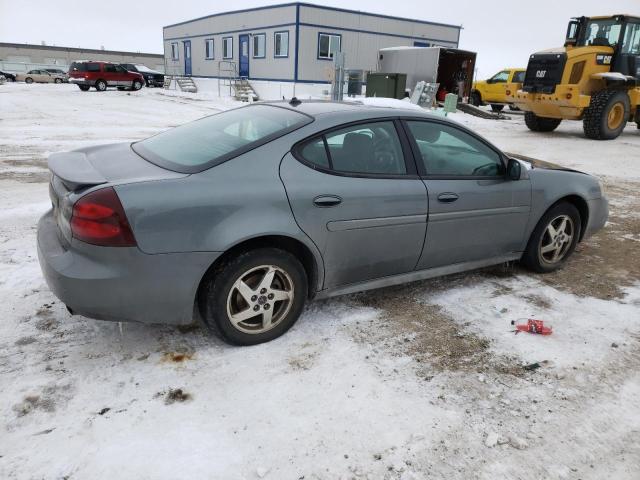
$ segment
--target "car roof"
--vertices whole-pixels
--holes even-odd
[[[343,101],[345,102],[322,100],[297,100],[284,101],[259,102],[263,104],[271,105],[285,108],[305,114],[312,117],[325,116],[339,116],[346,113],[358,113],[364,116],[378,117],[419,116],[431,116],[426,110],[419,110],[412,106],[402,107],[404,106],[368,105],[358,101]]]

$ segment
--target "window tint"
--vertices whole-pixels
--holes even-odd
[[[508,81],[509,75],[509,71],[502,71],[492,77],[491,80],[495,83],[503,83]]]
[[[618,43],[622,25],[617,21],[610,19],[599,20],[590,20],[586,25],[584,32],[584,37],[580,43],[579,41],[579,46],[591,45],[598,46],[607,46],[616,47]]]
[[[402,148],[393,122],[385,121],[352,126],[326,134],[326,139],[330,155],[331,166],[335,171],[370,174],[406,174],[406,168]]]
[[[323,137],[319,138],[313,139],[304,144],[300,149],[300,155],[307,161],[324,168],[330,168],[330,164],[327,155]]]
[[[320,33],[318,39],[318,58],[323,59],[333,59],[335,53],[341,51],[341,37],[340,35]]]
[[[262,143],[308,123],[312,120],[305,115],[287,109],[265,105],[255,105],[231,110],[207,117],[163,132],[133,145],[134,150],[144,158],[162,167],[185,173],[197,172],[237,155],[246,148],[252,148]]]
[[[81,63],[75,62],[71,64],[70,71],[87,71],[87,64],[85,63]]]
[[[520,71],[519,72],[515,72],[513,78],[512,82],[517,83],[523,83],[524,81],[526,71]]]
[[[266,34],[255,34],[253,37],[253,58],[264,58],[265,56],[266,38]]]
[[[289,31],[285,31],[283,32],[276,32],[274,36],[274,57],[288,57]]]
[[[111,64],[105,64],[104,67],[104,72],[109,73],[114,73],[118,71],[115,65]]]
[[[408,121],[407,124],[417,143],[427,175],[464,176],[496,176],[503,175],[505,169],[499,154],[485,144],[474,137],[454,127],[433,122],[424,122]]]
[[[87,63],[86,66],[86,71],[91,72],[100,72],[100,64],[96,63]]]

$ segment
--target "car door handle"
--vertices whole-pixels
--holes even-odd
[[[457,194],[449,192],[445,192],[447,193],[442,193],[438,195],[438,201],[445,203],[449,203],[454,202],[459,198]]]
[[[338,196],[332,195],[321,195],[316,197],[313,201],[316,206],[323,208],[337,206],[342,202],[342,198]]]

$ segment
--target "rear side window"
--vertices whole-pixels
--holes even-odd
[[[321,137],[309,141],[301,145],[297,151],[298,156],[308,163],[322,167],[328,167],[336,172],[370,175],[403,175],[407,173],[402,147],[393,121],[379,121],[375,122],[354,125],[327,133]]]
[[[483,177],[499,176],[505,174],[505,168],[500,155],[494,150],[479,140],[465,132],[453,127],[434,122],[414,121],[408,121],[407,124],[420,152],[426,174],[437,176]]]
[[[91,72],[99,72],[101,71],[100,66],[100,64],[96,63],[87,63],[86,66],[86,71]]]
[[[259,146],[314,121],[311,117],[285,108],[266,105],[252,105],[231,110],[207,117],[166,131],[132,145],[134,151],[149,161],[164,168],[183,173],[195,173],[211,167]]]

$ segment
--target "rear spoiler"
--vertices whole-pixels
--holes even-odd
[[[93,166],[89,161],[84,153],[80,152],[66,152],[51,154],[48,159],[48,168],[55,176],[59,177],[63,184],[71,190],[76,190],[85,187],[107,183],[107,179],[97,170]]]

